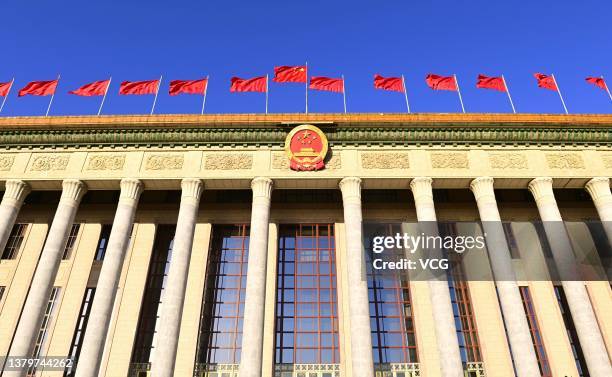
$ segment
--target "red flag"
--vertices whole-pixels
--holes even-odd
[[[306,83],[307,81],[307,66],[278,66],[273,68],[275,74],[273,80],[274,82],[283,83],[287,82]]]
[[[429,87],[434,90],[444,90],[457,91],[457,85],[454,76],[441,76],[433,74],[428,74],[426,77],[426,82]]]
[[[262,76],[249,79],[244,79],[237,77],[232,77],[231,80],[230,92],[267,92],[267,76]]]
[[[0,96],[5,97],[3,96],[7,96],[12,85],[12,82],[7,82],[3,83],[0,83]]]
[[[311,77],[310,82],[309,88],[317,90],[329,91],[343,93],[344,91],[344,83],[342,78],[332,78],[324,77],[318,76],[320,77]]]
[[[607,86],[603,78],[601,77],[587,77],[585,80],[589,83],[593,84],[602,89],[606,90]],[[1,83],[0,86],[1,88]],[[1,96],[1,91],[0,94]]]
[[[500,91],[505,92],[507,91],[504,81],[503,77],[491,77],[479,74],[477,80],[476,87],[479,88],[491,89]]]
[[[538,87],[547,89],[555,91],[558,91],[558,88],[553,77],[550,75],[548,75],[540,73],[535,73],[534,76],[537,79]]]
[[[402,77],[384,77],[378,74],[375,74],[374,79],[374,88],[379,89],[391,91],[404,92],[405,90]]]
[[[100,80],[102,81],[97,81],[84,85],[77,89],[67,93],[81,96],[103,96],[106,92],[110,84],[110,80]]]
[[[138,81],[125,81],[120,84],[119,94],[124,95],[139,95],[154,94],[158,92],[159,86],[159,78],[158,80]]]
[[[18,98],[26,95],[43,96],[53,95],[55,93],[58,83],[58,79],[50,81],[36,81],[30,82],[23,88],[18,92]]]
[[[174,80],[170,82],[169,94],[173,96],[181,93],[192,94],[202,94],[206,91],[207,83],[208,79],[201,79],[199,80]]]

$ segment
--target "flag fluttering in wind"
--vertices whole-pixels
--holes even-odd
[[[344,93],[344,82],[343,78],[332,78],[320,76],[314,76],[316,77],[311,77],[310,82],[309,88],[316,90],[329,91],[333,92]]]
[[[274,68],[274,74],[273,81],[279,83],[285,83],[289,82],[300,83],[307,83],[307,66],[278,66]]]
[[[12,86],[13,82],[11,81],[9,82],[0,83],[0,96],[5,97],[7,96]]]
[[[75,90],[67,92],[70,94],[81,96],[104,96],[109,88],[110,83],[110,79],[98,81],[86,84]]]
[[[267,76],[260,76],[253,78],[248,79],[244,79],[237,77],[232,77],[231,80],[230,92],[267,92]]]
[[[171,80],[169,88],[169,95],[177,95],[182,93],[189,94],[204,94],[206,90],[208,84],[207,79],[201,79],[199,80]]]
[[[18,96],[21,97],[26,95],[41,96],[45,96],[54,95],[58,84],[59,79],[48,81],[36,81],[30,82],[18,92]]]
[[[410,108],[406,89],[405,84],[404,76],[398,77],[384,77],[378,74],[374,74],[374,88],[388,91],[403,92],[406,102],[407,112],[410,113]]]
[[[584,80],[589,83],[594,85],[602,89],[606,90],[607,85],[602,77],[588,77]]]
[[[500,91],[504,92],[507,91],[504,81],[503,77],[490,77],[485,75],[479,74],[476,85],[477,88],[491,89]]]
[[[384,77],[378,74],[374,74],[374,89],[380,89],[389,91],[404,92],[405,90],[404,85],[402,77]]]
[[[444,90],[457,91],[457,84],[455,76],[442,76],[434,74],[428,74],[426,77],[426,82],[429,87],[434,90]]]
[[[555,80],[553,75],[548,75],[540,73],[535,73],[534,76],[535,77],[537,81],[538,87],[550,90],[557,91],[558,91],[558,88]]]
[[[146,81],[125,81],[120,84],[119,94],[124,95],[139,95],[156,94],[159,88],[160,80],[148,80]]]

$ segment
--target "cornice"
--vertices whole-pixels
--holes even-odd
[[[27,148],[72,147],[81,148],[105,146],[114,147],[187,146],[257,146],[262,145],[279,146],[283,144],[287,134],[295,124],[314,123],[325,132],[331,145],[554,145],[606,145],[612,142],[612,115],[556,115],[534,114],[287,114],[260,115],[256,114],[227,115],[163,115],[141,116],[61,117],[12,117],[0,118],[0,145],[9,148]]]

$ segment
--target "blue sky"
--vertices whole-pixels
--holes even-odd
[[[172,97],[166,95],[169,79],[194,79],[210,74],[206,113],[247,113],[264,111],[264,95],[254,93],[232,94],[228,90],[230,76],[250,77],[273,72],[274,65],[298,65],[308,61],[311,75],[346,76],[348,112],[405,112],[403,94],[373,90],[372,78],[375,73],[386,75],[405,75],[412,112],[459,112],[460,108],[456,93],[430,90],[423,81],[426,73],[457,74],[467,112],[510,112],[510,106],[504,93],[474,88],[477,74],[504,74],[519,112],[560,113],[562,109],[557,93],[537,88],[533,72],[554,73],[571,113],[612,113],[612,103],[605,92],[584,82],[584,76],[604,75],[612,86],[612,2],[608,0],[528,0],[364,1],[360,0],[220,1],[173,0],[36,1],[6,0],[0,4],[2,19],[0,82],[16,78],[16,88],[22,88],[28,81],[54,79],[59,72],[62,76],[51,115],[96,113],[100,98],[87,98],[68,95],[68,91],[88,82],[114,77],[104,110],[105,114],[148,114],[153,98],[149,96],[121,96],[117,94],[120,81],[164,78],[156,113],[199,113],[201,97],[187,95]],[[300,84],[270,84],[270,112],[304,112],[304,86]],[[40,115],[45,113],[48,97],[26,97],[18,99],[13,90],[1,115]],[[311,91],[309,97],[310,112],[342,112],[342,95]]]

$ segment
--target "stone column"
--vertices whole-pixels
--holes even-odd
[[[143,188],[142,181],[135,179],[122,179],[120,185],[121,189],[120,196],[100,274],[98,280],[92,308],[80,355],[77,365],[76,377],[97,377],[99,370],[116,294],[125,256],[129,243],[130,235],[139,198]]]
[[[612,245],[612,194],[610,188],[610,182],[608,177],[597,177],[590,180],[585,186],[585,188],[592,198],[593,201],[609,241]]]
[[[351,348],[350,361],[352,365],[352,377],[374,377],[374,371],[368,291],[365,269],[365,258],[362,241],[361,179],[357,177],[348,177],[340,180],[339,187],[342,193],[343,201],[346,242],[347,261],[349,311],[351,339]]]
[[[5,183],[5,191],[0,206],[0,256],[4,250],[18,214],[25,198],[30,191],[29,185],[23,181],[19,180],[7,180]]]
[[[516,279],[510,254],[495,197],[493,184],[494,180],[490,177],[478,177],[471,182],[470,187],[475,196],[484,233],[487,235],[486,239],[487,249],[504,318],[506,330],[512,353],[517,375],[523,377],[540,377],[540,372],[526,316],[522,304],[522,300]]]
[[[251,185],[253,193],[253,198],[250,229],[249,248],[246,291],[244,311],[241,359],[239,370],[240,377],[261,377],[263,352],[265,297],[268,243],[269,222],[271,198],[273,182],[270,178],[259,177],[252,180]]]
[[[14,337],[8,356],[23,357],[29,357],[34,343],[38,334],[43,316],[57,273],[67,241],[80,201],[86,190],[85,184],[78,180],[67,179],[63,181],[63,187],[62,194],[35,272]],[[19,372],[5,372],[5,376],[25,376],[26,370]]]
[[[604,342],[598,326],[594,312],[583,281],[577,280],[579,276],[576,271],[575,261],[570,239],[562,222],[562,218],[555,199],[552,186],[552,179],[547,177],[541,177],[533,180],[529,183],[529,189],[535,199],[541,219],[544,223],[547,238],[550,245],[554,260],[562,280],[562,284],[578,336],[586,361],[589,374],[593,377],[601,377],[612,376],[612,368]]]
[[[158,377],[173,377],[174,369],[186,288],[195,228],[203,184],[200,179],[183,179],[181,183],[182,194],[172,251],[172,255],[161,309],[159,335],[152,359],[151,375]]]
[[[435,323],[435,332],[440,360],[441,374],[442,377],[464,377],[462,361],[459,350],[459,345],[456,330],[448,283],[446,279],[439,280],[433,278],[429,280],[430,294],[433,310],[433,319]],[[412,180],[410,184],[414,199],[419,225],[428,228],[428,233],[437,234],[436,224],[437,220],[433,198],[432,184],[433,180],[428,177],[417,177]]]

